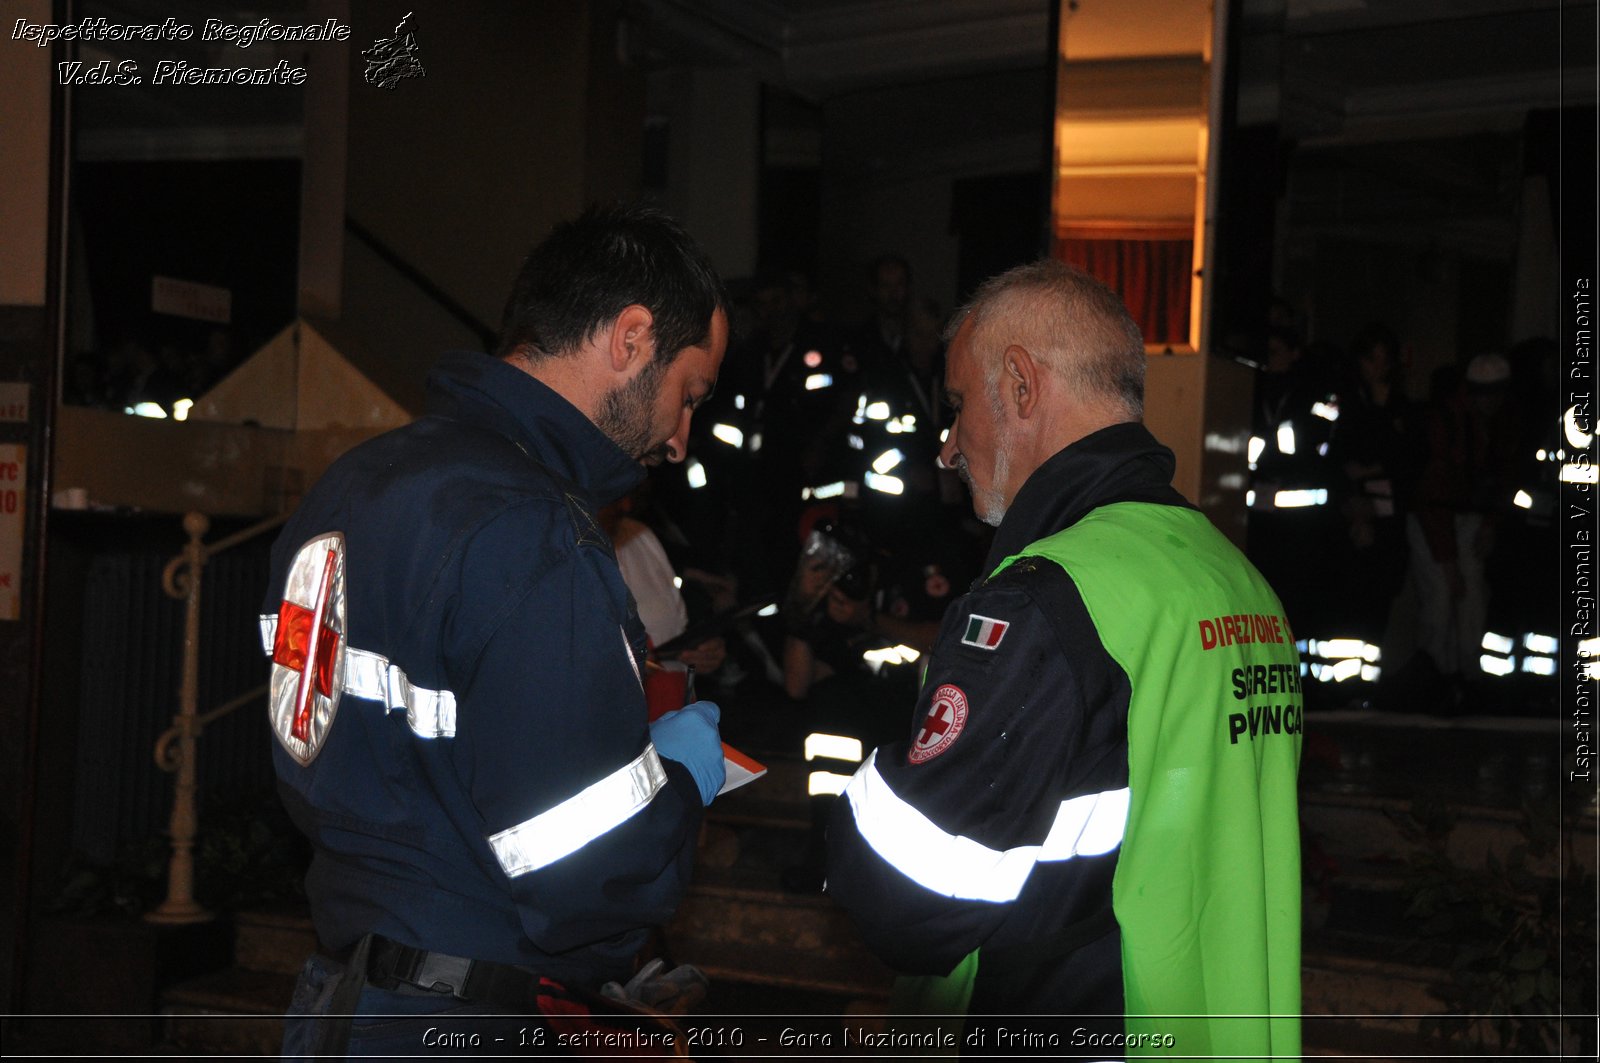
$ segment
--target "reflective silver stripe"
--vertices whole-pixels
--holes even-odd
[[[419,736],[426,738],[454,737],[456,725],[456,704],[454,694],[447,690],[437,691],[413,685],[402,670],[381,655],[349,647],[346,652],[344,693],[379,701],[392,711],[405,710],[409,727]]]
[[[645,688],[638,662],[634,655],[633,649],[625,628],[619,625],[619,632],[622,638],[625,653],[641,689]]]
[[[413,685],[401,668],[392,664],[383,655],[350,647],[346,647],[343,694],[381,702],[388,711],[405,711],[409,727],[421,738],[455,737],[456,729],[456,698],[450,690],[433,690]],[[260,621],[264,651],[269,655],[273,652],[278,617],[262,615]]]
[[[643,809],[668,780],[654,745],[650,746],[635,760],[550,809],[526,821],[489,837],[489,843],[506,875],[512,877],[538,870],[573,852],[621,824]]]
[[[1126,788],[1064,800],[1043,844],[997,851],[964,836],[948,834],[893,792],[876,768],[874,750],[846,787],[857,829],[880,857],[917,883],[941,895],[957,899],[1005,902],[1016,900],[1035,864],[1106,853],[1121,843],[1127,814],[1129,793]]]

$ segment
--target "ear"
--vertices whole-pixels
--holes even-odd
[[[1001,393],[1006,403],[1011,406],[1019,419],[1028,419],[1037,408],[1039,399],[1040,367],[1025,348],[1010,344],[1002,354]]]
[[[606,345],[611,367],[614,372],[630,375],[636,366],[652,361],[654,354],[653,314],[642,305],[634,304],[625,308],[611,324]]]

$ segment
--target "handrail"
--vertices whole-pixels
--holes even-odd
[[[214,916],[194,899],[194,845],[198,827],[196,743],[205,726],[264,695],[266,687],[258,687],[202,714],[198,710],[200,611],[200,593],[204,567],[210,558],[285,524],[290,514],[276,515],[208,545],[201,540],[210,528],[210,518],[193,510],[183,517],[183,527],[189,538],[182,552],[163,568],[163,592],[186,603],[179,703],[172,725],[155,741],[154,753],[158,767],[176,775],[173,807],[169,824],[172,853],[169,862],[167,898],[146,917],[147,921],[168,926],[206,922]]]
[[[497,341],[496,333],[385,242],[347,213],[345,217],[345,229],[363,242],[376,255],[448,314],[476,335],[487,351],[493,351]]]

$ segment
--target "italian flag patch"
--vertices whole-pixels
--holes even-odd
[[[963,644],[987,650],[994,650],[998,648],[1009,626],[1008,622],[971,613],[968,619],[966,630],[961,640]]]

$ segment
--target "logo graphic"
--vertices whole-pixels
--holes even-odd
[[[909,763],[921,764],[941,754],[953,743],[961,731],[968,715],[968,702],[963,690],[952,684],[943,684],[934,693],[930,707],[908,755]]]
[[[970,614],[968,620],[967,628],[961,640],[963,644],[990,651],[997,649],[1009,627],[1009,622],[974,614]]]
[[[345,546],[342,534],[334,533],[310,541],[299,550],[291,564],[277,622],[272,657],[269,710],[273,731],[287,752],[302,765],[310,765],[325,742],[344,688],[346,616],[345,585]]]
[[[415,34],[407,27],[413,12],[408,12],[396,26],[393,37],[379,39],[361,53],[366,62],[364,77],[367,82],[391,91],[395,89],[401,80],[412,77],[423,77],[426,73],[416,55],[418,48]]]

